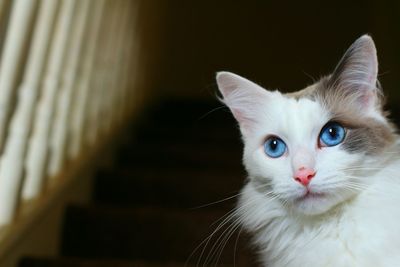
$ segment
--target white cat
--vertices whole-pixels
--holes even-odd
[[[243,161],[249,176],[248,181],[242,191],[237,210],[242,224],[254,237],[263,266],[323,267],[360,266],[400,266],[400,172],[399,141],[395,128],[387,119],[383,107],[382,93],[377,82],[377,59],[374,41],[366,34],[352,44],[332,74],[296,93],[284,94],[277,91],[267,91],[249,80],[228,72],[217,73],[217,82],[223,97],[222,101],[228,106],[239,123],[244,143]]]

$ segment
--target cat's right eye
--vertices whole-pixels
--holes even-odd
[[[279,138],[275,136],[271,136],[265,141],[264,146],[264,150],[267,155],[272,158],[276,158],[280,157],[285,153],[286,149],[286,144]]]
[[[326,146],[328,147],[335,146],[343,142],[346,132],[345,128],[340,124],[336,122],[328,122],[323,128],[321,131],[319,139],[320,146]]]

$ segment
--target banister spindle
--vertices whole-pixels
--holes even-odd
[[[6,10],[5,8],[7,4],[7,2],[10,0],[0,0],[0,20],[1,22],[3,18],[4,18]]]
[[[4,41],[4,38],[7,21],[7,16],[9,11],[10,1],[12,0],[0,0],[0,48],[1,48]],[[1,59],[1,54],[0,57]]]
[[[128,105],[133,104],[129,102],[129,90],[130,90],[128,81],[130,77],[135,75],[131,68],[134,62],[133,63],[132,57],[134,46],[136,39],[135,40],[136,21],[138,9],[138,2],[131,2],[130,1],[131,5],[129,9],[128,22],[128,26],[125,34],[126,38],[125,43],[122,59],[124,64],[120,75],[120,84],[119,86],[121,89],[119,104],[120,108],[120,116],[122,120],[127,119],[128,111]]]
[[[123,11],[123,1],[119,0],[120,1],[115,1],[114,18],[111,24],[111,33],[113,33],[113,37],[108,40],[106,50],[107,51],[104,55],[103,69],[103,75],[104,79],[101,87],[100,102],[98,113],[98,118],[101,118],[101,123],[98,131],[100,135],[107,133],[111,129],[112,117],[112,100],[116,90],[117,89],[112,87],[113,78],[114,72],[117,68],[117,64],[118,64],[115,60],[115,56],[118,45],[120,35],[122,30],[121,27],[121,23]]]
[[[113,2],[108,0],[104,0],[104,11],[103,16],[100,23],[100,27],[101,31],[99,33],[98,40],[95,47],[93,62],[93,67],[90,75],[89,88],[89,93],[87,105],[86,110],[84,128],[83,130],[84,134],[84,142],[90,145],[93,145],[97,138],[96,133],[96,129],[98,122],[96,117],[97,113],[97,106],[100,92],[100,88],[102,78],[103,78],[101,73],[102,69],[102,58],[105,52],[106,44],[107,39],[110,38],[109,32],[112,10]]]
[[[9,26],[8,26],[1,58],[0,69],[0,148],[3,147],[7,131],[7,126],[17,83],[18,76],[22,67],[21,63],[23,58],[29,34],[34,17],[35,10],[38,3],[38,0],[14,0],[10,16]]]
[[[132,26],[132,19],[130,16],[132,7],[131,2],[125,2],[125,7],[123,7],[123,13],[121,16],[121,30],[119,39],[118,48],[115,55],[115,71],[111,88],[116,91],[113,98],[113,103],[111,109],[113,113],[113,124],[120,124],[123,118],[123,111],[124,107],[123,98],[124,92],[125,90],[123,82],[123,73],[125,68],[128,63],[127,51],[126,47],[129,46],[129,38],[131,37],[129,34],[129,30]]]
[[[108,96],[106,104],[104,108],[104,114],[107,114],[106,131],[113,128],[115,123],[117,123],[119,114],[118,111],[120,107],[118,105],[118,97],[121,90],[119,82],[121,70],[125,61],[121,58],[123,50],[124,43],[126,36],[126,29],[128,20],[129,2],[121,1],[118,11],[118,23],[116,27],[117,31],[115,41],[112,50],[110,54],[110,59],[108,67],[109,78],[108,89],[106,92]]]
[[[33,100],[35,92],[27,90],[21,88],[18,100],[18,109],[12,119],[10,134],[7,140],[5,152],[1,157],[0,166],[0,226],[10,223],[14,217],[16,211],[19,195],[19,191],[21,179],[24,153],[22,153],[26,143],[27,133],[26,129],[21,123],[27,120],[26,115],[25,108]],[[15,1],[12,10],[11,19],[8,31],[1,64],[0,76],[5,75],[0,78],[0,104],[2,109],[0,119],[0,136],[0,142],[5,143],[6,121],[10,112],[12,95],[16,89],[18,73],[24,72],[20,65],[22,56],[24,52],[26,43],[28,40],[27,36],[33,20],[33,15],[38,1]],[[31,60],[41,60],[38,58],[30,58],[28,60],[28,66],[34,64]],[[38,45],[37,42],[32,45],[30,50],[37,49]],[[37,27],[35,29],[35,34],[41,31]],[[21,31],[16,33],[12,31]],[[36,25],[40,24],[37,21]],[[17,58],[10,58],[13,56]]]
[[[80,151],[82,144],[82,136],[84,123],[88,108],[87,107],[88,101],[90,97],[91,87],[91,79],[94,67],[94,61],[98,45],[101,21],[103,14],[104,0],[98,0],[92,3],[93,9],[93,17],[90,24],[88,38],[83,55],[83,63],[79,73],[77,93],[74,98],[75,107],[72,111],[71,122],[71,142],[68,147],[68,153],[70,157],[75,157]]]
[[[113,87],[117,88],[118,90],[115,97],[113,110],[114,110],[115,123],[119,124],[123,123],[124,105],[123,98],[125,94],[124,80],[124,71],[127,66],[128,58],[127,59],[128,53],[127,48],[130,44],[131,34],[130,30],[134,26],[132,22],[133,20],[132,15],[132,11],[133,7],[132,2],[127,2],[127,7],[125,7],[125,17],[123,23],[123,30],[121,36],[120,46],[118,55],[117,60],[119,67],[118,72],[114,78],[114,83]]]
[[[60,0],[60,11],[58,15],[49,51],[48,61],[46,67],[44,80],[42,84],[43,89],[38,103],[36,115],[34,119],[34,123],[33,130],[29,144],[28,149],[26,165],[27,170],[22,192],[23,199],[30,199],[36,197],[41,191],[44,180],[47,176],[45,169],[46,162],[49,154],[49,147],[48,140],[50,136],[51,124],[53,120],[53,116],[55,109],[55,102],[60,82],[61,75],[65,62],[68,41],[72,34],[72,26],[75,19],[76,0]]]
[[[82,46],[87,22],[90,9],[89,8],[90,0],[80,0],[78,3],[79,7],[77,11],[78,12],[76,20],[74,24],[74,29],[69,49],[68,56],[66,59],[66,67],[63,73],[63,81],[58,98],[56,112],[50,140],[51,156],[49,160],[48,173],[53,178],[61,169],[65,160],[66,144],[69,127],[68,123],[71,109],[71,100],[74,93],[77,70],[80,59]]]
[[[138,40],[138,36],[136,33],[136,26],[129,32],[130,37],[130,41],[127,50],[127,64],[124,70],[124,75],[122,80],[125,91],[122,99],[123,103],[124,114],[130,117],[135,107],[136,109],[138,99],[140,95],[134,89],[136,88],[135,83],[137,80],[137,73],[138,55],[140,40]]]
[[[103,130],[104,120],[102,110],[104,102],[103,101],[106,96],[106,91],[110,90],[107,86],[107,65],[108,55],[111,51],[112,46],[115,39],[115,24],[117,19],[116,12],[118,1],[110,1],[106,1],[106,7],[107,13],[105,19],[103,20],[102,27],[101,41],[97,50],[95,69],[93,80],[93,87],[89,108],[88,121],[86,129],[88,141],[91,145],[100,137],[102,128]]]
[[[18,90],[19,92],[16,109],[11,119],[9,131],[9,136],[6,141],[4,152],[0,160],[0,178],[14,184],[12,187],[15,190],[20,188],[24,168],[25,158],[35,107],[40,85],[47,56],[47,52],[50,41],[50,36],[52,32],[55,18],[57,11],[58,1],[48,0],[42,0],[38,15],[38,20],[35,26],[32,42],[29,51],[26,66],[24,73],[22,82]],[[3,195],[0,193],[0,200]],[[0,187],[0,192],[4,190]],[[17,196],[17,191],[13,193]],[[9,187],[7,190],[12,191]]]
[[[129,53],[127,57],[128,63],[125,72],[124,87],[127,88],[123,99],[125,108],[125,113],[129,116],[134,113],[135,109],[141,105],[143,101],[141,91],[137,91],[136,89],[141,87],[140,82],[141,82],[140,77],[137,76],[139,72],[138,67],[139,62],[142,62],[141,58],[143,55],[140,51],[141,47],[141,43],[139,31],[138,20],[139,13],[141,2],[139,1],[134,2],[135,6],[131,10],[132,14],[131,16],[134,21],[130,23],[132,23],[133,27],[132,26],[128,35],[132,36],[131,37],[131,42],[128,48]]]

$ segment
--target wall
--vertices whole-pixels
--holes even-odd
[[[168,4],[164,6],[164,17],[160,39],[160,61],[153,78],[157,82],[153,85],[165,95],[172,95],[202,97],[214,97],[215,90],[214,73],[220,70],[230,70],[254,80],[269,88],[281,88],[287,91],[297,90],[312,82],[311,76],[315,78],[330,72],[345,50],[356,38],[365,33],[371,33],[379,50],[381,80],[384,87],[395,100],[400,98],[396,88],[400,87],[400,26],[400,2],[387,0],[379,1],[283,1],[252,0],[246,1],[218,0],[188,1],[168,0]]]

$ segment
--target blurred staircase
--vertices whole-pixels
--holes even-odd
[[[27,257],[21,260],[19,267],[107,267],[150,266],[154,267],[191,266],[255,266],[254,258],[249,251],[248,241],[244,233],[240,233],[240,227],[233,232],[232,223],[228,223],[221,227],[211,238],[207,239],[224,220],[234,206],[236,198],[229,197],[238,193],[244,181],[245,176],[241,163],[241,145],[238,131],[232,118],[225,108],[211,112],[221,104],[195,101],[169,101],[151,110],[143,122],[130,129],[127,140],[123,140],[112,168],[100,170],[95,178],[92,204],[85,206],[71,205],[66,209],[62,236],[60,258],[49,258]],[[217,202],[228,197],[227,201]]]

